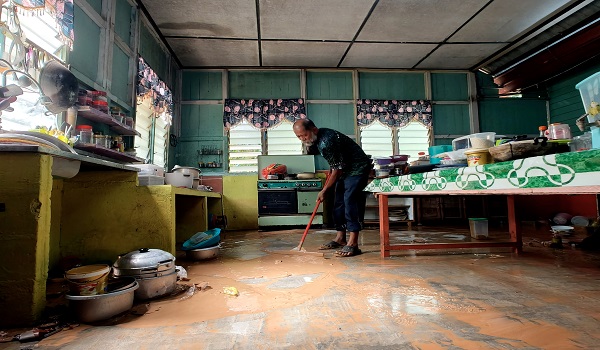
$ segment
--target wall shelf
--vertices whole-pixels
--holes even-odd
[[[88,106],[80,106],[78,109],[78,115],[92,121],[102,123],[109,126],[112,130],[121,135],[130,136],[141,136],[138,132],[130,127],[121,123],[117,121],[109,115],[105,113],[95,109]]]
[[[120,161],[132,163],[135,162],[144,162],[144,159],[129,155],[125,153],[116,151],[111,149],[94,144],[86,143],[85,144],[79,143],[80,144],[75,144],[74,148],[105,157]]]

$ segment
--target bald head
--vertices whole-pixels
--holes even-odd
[[[318,128],[315,125],[310,119],[300,119],[295,122],[293,126],[293,130],[295,134],[305,145],[312,146],[317,139]]]

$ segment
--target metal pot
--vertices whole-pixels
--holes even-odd
[[[176,287],[177,277],[177,270],[173,269],[171,273],[163,274],[159,273],[154,276],[140,276],[136,277],[137,283],[139,284],[139,288],[135,292],[135,298],[144,300],[146,299],[150,299],[166,295],[172,293]]]
[[[138,283],[134,282],[132,286],[112,292],[90,296],[83,296],[65,295],[70,307],[78,319],[83,322],[94,322],[104,320],[129,310],[133,305],[134,297],[134,293],[138,288]]]
[[[196,249],[186,251],[186,257],[191,260],[205,260],[214,258],[218,256],[219,254],[220,249],[220,245],[215,246],[206,248]]]
[[[165,251],[157,249],[142,248],[119,256],[117,260],[113,265],[113,272],[115,276],[132,276],[136,277],[141,276],[147,276],[154,277],[158,273],[162,274],[171,273],[175,268],[175,257],[171,254]]]
[[[197,168],[192,167],[188,167],[176,165],[172,170],[173,173],[181,173],[187,176],[191,176],[194,179],[198,179],[200,176],[201,170]]]

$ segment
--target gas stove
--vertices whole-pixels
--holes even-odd
[[[257,187],[259,190],[272,189],[306,189],[317,190],[322,188],[322,183],[320,179],[314,179],[312,180],[259,180],[257,183]]]

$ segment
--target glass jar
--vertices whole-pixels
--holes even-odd
[[[88,125],[78,125],[75,130],[75,135],[79,136],[78,143],[89,144],[90,144],[94,143],[92,126]]]
[[[106,135],[105,135],[98,134],[94,135],[94,141],[97,146],[106,147],[106,143],[107,137]]]

